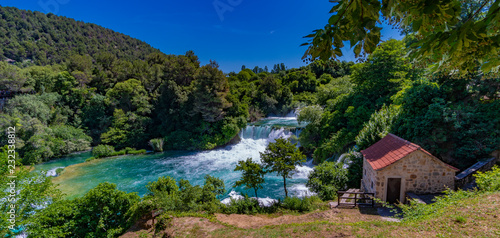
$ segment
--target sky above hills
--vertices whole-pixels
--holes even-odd
[[[283,63],[288,67],[299,67],[305,65],[301,60],[306,48],[299,45],[307,41],[302,37],[309,34],[315,29],[322,28],[327,22],[330,16],[329,11],[333,5],[327,0],[304,1],[304,0],[273,1],[257,0],[220,0],[142,1],[123,0],[119,1],[105,1],[89,0],[85,1],[69,0],[1,0],[1,5],[59,15],[86,22],[94,23],[144,41],[167,54],[183,54],[189,50],[193,50],[204,65],[211,59],[216,60],[224,72],[239,71],[244,64],[247,68],[268,66],[271,70],[274,64]],[[384,39],[394,38],[401,39],[399,33],[386,26],[382,32]],[[341,60],[355,60],[352,53],[347,53]]]

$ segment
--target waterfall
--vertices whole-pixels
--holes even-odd
[[[273,142],[279,138],[283,138],[287,139],[294,135],[298,137],[300,130],[298,129],[277,128],[270,126],[262,126],[250,125],[245,128],[241,130],[239,135],[241,139],[248,139],[257,140],[264,139],[268,142]]]
[[[82,196],[88,191],[104,181],[117,184],[118,189],[128,192],[136,192],[140,195],[147,193],[146,185],[162,176],[169,176],[177,180],[186,179],[194,185],[202,186],[207,174],[222,179],[228,190],[222,199],[230,198],[236,199],[245,192],[254,197],[254,191],[246,189],[242,186],[233,187],[240,178],[242,173],[234,170],[239,161],[250,158],[257,163],[261,163],[260,153],[265,151],[268,144],[279,138],[288,138],[299,135],[301,129],[294,117],[275,117],[263,119],[250,124],[239,132],[240,142],[213,150],[203,151],[170,151],[148,155],[124,156],[111,159],[98,160],[94,163],[82,163],[92,154],[79,155],[75,158],[70,158],[55,160],[45,164],[37,165],[37,170],[49,171],[49,176],[54,175],[57,168],[70,166],[77,163],[81,163],[70,170],[60,175],[57,179],[59,188],[71,198]],[[265,178],[265,183],[259,191],[259,202],[263,205],[269,205],[276,199],[285,197],[282,178],[275,173],[268,173]],[[286,181],[291,196],[307,196],[311,194],[305,186],[308,175],[312,170],[312,164],[309,162],[297,167],[295,173]],[[229,203],[230,199],[224,200]]]

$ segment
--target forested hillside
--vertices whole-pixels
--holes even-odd
[[[102,52],[107,52],[119,59],[133,60],[138,59],[145,59],[148,54],[153,53],[159,53],[159,50],[153,48],[148,44],[137,39],[131,37],[94,24],[74,20],[70,18],[26,10],[21,10],[11,7],[0,7],[0,41],[3,45],[0,49],[0,60],[10,59],[19,62],[23,62],[28,59],[38,65],[46,65],[65,62],[72,55],[88,55],[94,58]]]
[[[285,114],[299,107],[317,102],[316,91],[336,77],[349,75],[352,63],[320,62],[298,69],[287,69],[284,64],[276,64],[270,72],[257,66],[250,70],[243,66],[241,72],[224,74],[214,60],[203,67],[192,50],[183,55],[166,55],[137,40],[98,26],[75,21],[68,18],[4,7],[0,9],[4,41],[3,54],[5,58],[0,64],[0,90],[8,96],[17,95],[5,104],[0,115],[0,125],[2,129],[13,126],[17,129],[17,150],[25,164],[38,163],[73,152],[89,149],[91,145],[108,144],[120,149],[130,147],[151,149],[148,144],[149,140],[162,141],[165,149],[211,149],[229,143],[248,122],[269,115]],[[2,144],[7,144],[6,138],[2,138]]]

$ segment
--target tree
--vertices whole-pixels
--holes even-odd
[[[201,114],[204,121],[209,122],[216,122],[222,120],[225,114],[225,109],[229,108],[232,105],[227,101],[226,97],[229,92],[229,85],[227,79],[224,75],[223,72],[218,69],[218,65],[215,61],[211,61],[209,64],[200,68],[197,74],[195,84],[194,99],[195,101],[193,111]]]
[[[363,150],[369,147],[387,135],[390,131],[395,121],[398,117],[400,112],[400,108],[396,105],[392,105],[388,107],[384,105],[379,111],[372,114],[369,121],[365,123],[362,130],[361,130],[356,138],[356,145],[358,146],[359,150]]]
[[[500,141],[500,100],[470,100],[476,97],[472,86],[463,82],[469,82],[470,78],[460,78],[445,76],[434,80],[443,82],[439,84],[429,80],[416,81],[412,84],[399,92],[395,98],[395,103],[401,106],[399,116],[395,119],[390,132],[421,146],[432,154],[449,164],[461,169],[465,169],[483,158],[487,158],[492,152],[499,149]]]
[[[102,183],[97,186],[88,192],[85,196],[78,200],[78,214],[75,218],[75,222],[78,224],[77,228],[74,232],[77,237],[91,236],[96,237],[108,237],[115,236],[122,233],[130,226],[133,221],[133,214],[131,208],[140,201],[140,197],[135,193],[127,193],[116,189],[116,184]]]
[[[62,200],[52,203],[46,208],[36,213],[28,227],[28,231],[32,237],[116,237],[121,234],[135,222],[135,205],[140,201],[140,197],[134,193],[128,193],[117,190],[115,184],[105,183],[101,183],[82,197],[74,200]]]
[[[225,186],[223,180],[219,178],[208,175],[206,175],[205,178],[205,182],[203,188],[202,202],[209,202],[224,194],[225,192]]]
[[[0,231],[0,236],[5,237],[13,237],[12,230],[7,228],[13,223],[7,219],[11,219],[10,214],[12,201],[15,204],[15,229],[18,229],[31,223],[33,214],[39,212],[39,208],[51,202],[58,201],[61,197],[61,193],[52,182],[50,177],[48,177],[44,174],[31,172],[20,164],[19,154],[12,152],[12,147],[6,145],[0,149],[0,195],[3,199],[0,202],[0,227],[4,227]],[[12,190],[10,182],[14,179],[7,176],[14,176],[15,184],[14,190]],[[18,168],[11,172],[14,164]],[[12,164],[13,157],[16,158]]]
[[[245,185],[245,188],[248,189],[253,188],[255,192],[255,196],[258,198],[257,190],[263,188],[262,185],[265,181],[264,178],[265,172],[261,165],[254,162],[248,157],[246,161],[239,161],[234,171],[241,171],[243,172],[242,176],[240,180],[236,181],[234,187]]]
[[[300,71],[295,71],[288,74],[287,74],[283,80],[285,84],[287,84],[290,88],[292,92],[297,93],[303,92],[305,91],[309,91],[313,92],[316,91],[317,84],[317,80],[315,76],[315,74],[308,70],[298,70]]]
[[[133,79],[126,80],[128,81],[117,83],[111,90],[107,91],[106,96],[109,100],[109,104],[113,105],[115,107],[123,110],[126,112],[135,111],[141,115],[145,115],[151,113],[151,106],[149,102],[149,98],[146,91],[139,80]]]
[[[348,171],[344,168],[344,164],[339,162],[330,162],[326,161],[315,167],[313,171],[309,174],[308,179],[306,186],[316,193],[323,200],[333,200],[336,196],[336,192],[341,189],[344,189],[348,180]]]
[[[27,74],[19,68],[13,65],[11,65],[6,62],[0,62],[0,90],[19,91],[24,85],[27,80]]]
[[[286,186],[286,179],[291,178],[294,172],[295,172],[296,166],[300,165],[306,161],[306,157],[296,146],[296,145],[287,140],[282,138],[278,138],[275,142],[269,143],[264,152],[260,152],[261,161],[265,169],[269,172],[275,172],[279,175],[283,177],[284,184],[285,196],[288,197],[288,192]]]
[[[303,58],[312,61],[318,58],[325,60],[342,56],[342,49],[345,41],[349,41],[356,57],[363,53],[372,54],[381,39],[381,28],[378,23],[384,21],[407,34],[411,34],[413,39],[410,45],[412,58],[419,61],[424,60],[431,62],[436,62],[440,69],[459,69],[465,71],[474,71],[480,64],[483,71],[489,71],[498,67],[500,61],[498,57],[500,46],[498,25],[500,25],[500,0],[487,0],[480,2],[476,0],[463,1],[459,0],[418,2],[399,0],[395,1],[385,0],[381,1],[369,0],[362,1],[352,0],[336,0],[330,12],[333,13],[324,29],[320,29],[305,37],[312,39],[308,42],[303,44],[309,46]]]
[[[317,146],[321,138],[321,125],[323,110],[320,106],[315,105],[313,106],[309,106],[302,108],[298,111],[297,120],[299,124],[306,123],[305,127],[302,131],[299,136],[299,140],[304,148],[309,150],[313,150]]]

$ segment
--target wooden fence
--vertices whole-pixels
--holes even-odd
[[[359,189],[350,189],[347,191],[339,191],[337,192],[338,202],[338,206],[358,206],[362,205],[363,206],[372,206],[372,208],[375,204],[374,197],[374,193],[368,193],[362,192],[361,193]]]

